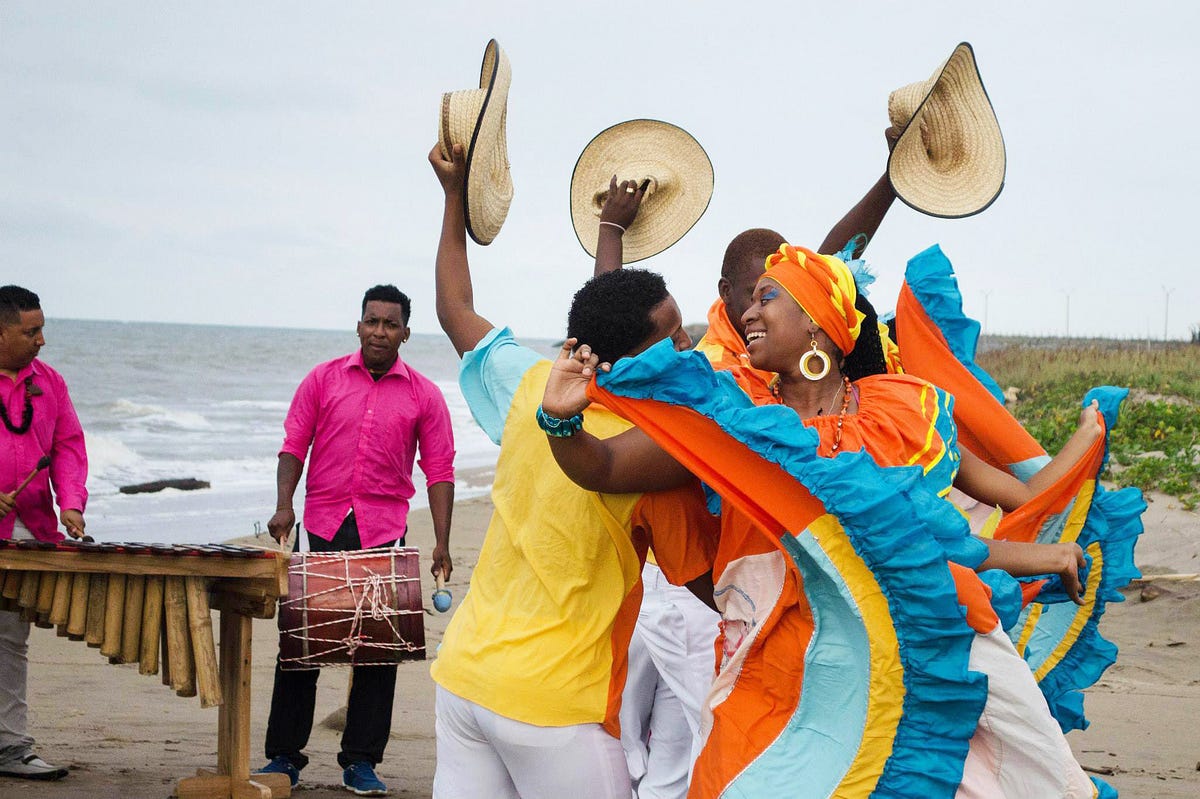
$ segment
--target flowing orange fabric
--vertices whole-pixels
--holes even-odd
[[[758,528],[774,541],[787,530],[801,530],[824,511],[823,505],[780,467],[769,463],[718,430],[716,424],[689,409],[648,400],[634,400],[611,394],[592,381],[588,387],[588,397],[637,425],[693,474],[712,484],[714,467],[721,473],[755,473],[757,478],[754,496],[741,492],[737,481],[722,481],[722,491],[736,494],[725,498],[741,509]],[[860,410],[843,418],[843,450],[864,448],[880,466],[919,465],[928,476],[932,471],[949,470],[949,461],[958,457],[941,442],[925,444],[939,438],[933,427],[938,407],[930,398],[932,391],[922,394],[924,382],[908,376],[876,376],[859,380]],[[969,625],[982,634],[990,633],[999,622],[990,602],[990,591],[972,570],[950,564],[960,601],[967,609]],[[731,550],[747,546],[747,536],[737,536],[735,541],[726,540],[727,525],[723,524],[714,577],[726,563],[744,554]],[[821,455],[830,456],[837,416],[829,416],[804,421],[821,435]],[[944,495],[950,484],[943,475],[937,475],[935,490]],[[787,519],[786,527],[778,523],[781,516]]]
[[[1011,541],[1033,542],[1047,519],[1051,516],[1063,512],[1077,498],[1084,483],[1095,477],[1103,460],[1107,436],[1102,434],[1091,445],[1084,456],[1071,465],[1068,471],[1030,500],[1013,511],[1004,514],[994,534],[994,538]],[[1073,541],[1079,530],[1073,530],[1066,529],[1067,537],[1060,539]],[[1104,424],[1103,415],[1100,423]]]
[[[769,552],[787,531],[804,531],[826,512],[824,504],[778,465],[770,463],[721,430],[716,423],[688,408],[649,400],[621,398],[592,383],[588,387],[588,397],[636,424],[692,473],[719,489],[724,499],[721,534],[713,572],[715,581],[733,561]],[[814,634],[814,622],[800,576],[793,566],[787,566],[780,601],[762,622],[761,647],[751,650],[738,674],[736,689],[712,708],[714,726],[696,763],[688,797],[716,797],[759,755],[765,741],[774,740],[791,718],[799,702],[804,677],[804,654]],[[847,416],[845,433],[864,444],[877,437],[887,454],[881,463],[903,457],[906,463],[919,454],[918,463],[943,460],[923,445],[928,424],[908,420],[896,422],[884,411],[877,417],[853,421],[859,414]],[[999,620],[990,606],[990,591],[970,569],[949,563],[959,601],[966,608],[966,622],[980,634],[994,630]],[[868,395],[890,396],[895,411],[898,403],[908,404],[909,415],[924,418],[932,410],[921,401],[921,413],[911,414],[917,394],[910,384],[920,383],[910,378],[889,378],[906,384],[898,387],[867,387]],[[829,449],[824,431],[832,428],[818,422],[817,431],[822,435],[822,449]],[[728,475],[754,474],[754,482],[726,478]]]
[[[589,398],[632,420],[680,463],[702,479],[719,484],[730,507],[738,507],[739,513],[722,518],[722,532],[713,578],[734,558],[771,551],[788,530],[802,531],[825,512],[824,505],[782,468],[768,462],[720,430],[717,424],[688,408],[651,401],[627,399],[608,393],[593,381],[588,388]],[[694,772],[689,797],[716,797],[760,751],[763,740],[771,740],[787,721],[797,704],[803,677],[803,654],[813,633],[813,621],[797,575],[790,569],[784,588],[787,600],[779,603],[764,624],[773,629],[762,654],[770,656],[747,664],[739,678],[739,690],[714,710],[714,729],[742,732],[710,737]],[[719,473],[756,474],[753,492],[744,492],[736,481],[719,481]],[[744,701],[749,695],[740,688],[754,687],[755,701]]]
[[[831,457],[836,454],[832,447],[839,425],[842,429],[840,449],[847,451],[865,449],[880,466],[920,466],[932,483],[931,488],[940,496],[946,496],[958,470],[959,456],[954,446],[949,397],[925,381],[908,375],[872,375],[856,381],[851,388],[858,401],[858,412],[841,416],[832,414],[813,417],[802,422],[817,431],[821,437],[820,456]]]
[[[708,310],[708,329],[694,349],[705,355],[716,371],[728,371],[743,390],[759,405],[772,400],[770,385],[775,377],[774,373],[758,370],[751,366],[744,339],[729,319],[724,302],[719,297]]]
[[[957,473],[959,457],[955,449],[949,446],[938,426],[948,423],[949,408],[939,400],[940,393],[925,381],[906,375],[881,375],[862,378],[854,384],[859,403],[859,411],[842,418],[841,450],[865,449],[880,466],[920,466],[938,496],[946,496]],[[991,604],[991,591],[971,569],[950,563],[960,601],[967,611],[967,621],[980,634],[990,633],[1000,621]],[[839,417],[831,415],[806,419],[803,424],[816,430],[821,438],[820,455],[831,458]]]
[[[960,443],[974,454],[997,468],[1008,471],[1010,466],[1046,455],[1045,451],[1028,433],[950,352],[949,344],[906,283],[902,286],[897,303],[897,336],[906,372],[921,377],[950,392],[957,398],[955,417],[958,423]]]
[[[854,349],[864,315],[855,308],[857,293],[853,277],[845,263],[833,256],[818,254],[804,248],[785,244],[778,251],[767,258],[765,276],[780,284],[838,347],[844,356]]]

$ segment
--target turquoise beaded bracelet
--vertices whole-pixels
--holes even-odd
[[[549,436],[562,438],[571,437],[583,429],[583,415],[579,413],[567,419],[558,418],[546,414],[541,405],[539,405],[536,412],[536,419],[540,428]]]

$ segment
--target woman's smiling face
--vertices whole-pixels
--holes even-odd
[[[751,364],[758,369],[785,374],[795,368],[807,346],[808,332],[816,327],[797,302],[770,277],[763,277],[756,285],[750,306],[742,316]]]

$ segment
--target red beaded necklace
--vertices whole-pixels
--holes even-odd
[[[834,441],[831,448],[831,452],[836,454],[840,448],[845,416],[848,410],[851,399],[852,388],[850,379],[843,375],[841,385],[838,390],[843,392],[842,402],[836,424]],[[770,385],[771,392],[779,403],[783,404],[780,385],[780,379],[777,375]],[[818,416],[822,415],[823,408],[818,411]],[[837,396],[836,392],[831,400]]]
[[[851,384],[848,377],[843,376],[843,398],[841,408],[837,419],[835,437],[831,450],[835,454],[839,451],[842,438],[844,419],[848,409],[851,399]]]

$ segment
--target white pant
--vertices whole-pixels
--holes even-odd
[[[643,570],[644,595],[630,645],[628,672],[620,709],[621,741],[637,799],[682,799],[686,796],[691,768],[701,748],[700,721],[702,707],[712,683],[715,664],[714,646],[720,616],[684,588],[670,584],[657,566],[647,563]]]
[[[18,612],[0,611],[0,761],[18,759],[28,753],[35,741],[28,734],[26,691],[28,664],[28,640],[31,624],[21,621]],[[34,539],[29,530],[17,518],[12,536],[12,540]]]
[[[608,734],[599,723],[546,728],[509,719],[436,686],[436,767],[433,788],[433,799],[628,799],[631,793],[629,777],[619,741]]]
[[[987,674],[988,680],[988,697],[975,734],[971,740],[957,799],[1091,799],[1094,795],[1093,785],[1075,759],[1058,723],[1054,719],[1026,661],[1018,654],[1008,636],[998,627],[988,635],[976,635],[969,657],[969,669]]]

